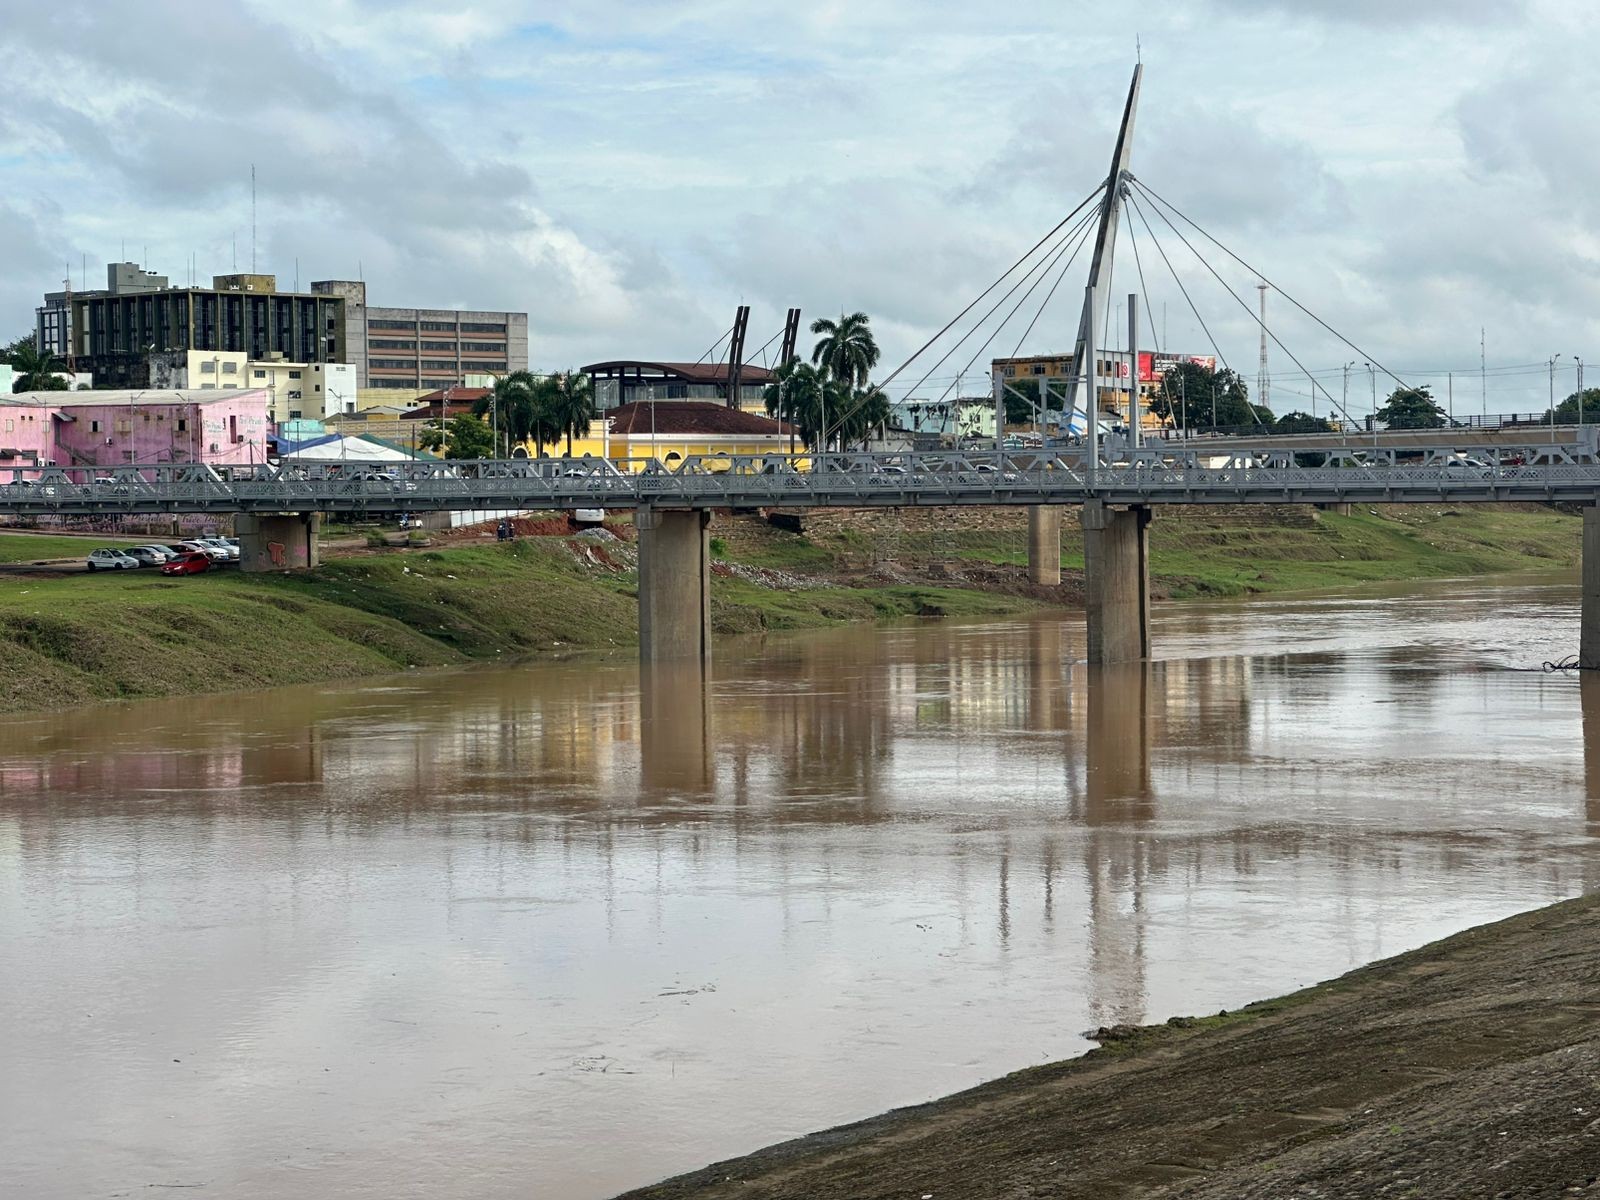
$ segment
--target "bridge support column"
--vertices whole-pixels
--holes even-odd
[[[1581,605],[1579,660],[1583,669],[1600,669],[1600,505],[1590,504],[1583,508]]]
[[[1060,507],[1036,505],[1028,507],[1028,578],[1032,584],[1059,585],[1061,581],[1061,537],[1062,511]]]
[[[242,513],[235,517],[235,530],[241,544],[241,571],[258,572],[309,569],[320,564],[319,539],[321,513],[260,514]]]
[[[1081,519],[1084,531],[1085,563],[1085,602],[1087,621],[1087,661],[1093,665],[1137,661],[1150,655],[1148,559],[1148,528],[1151,512],[1145,505],[1114,508],[1094,499],[1083,504]]]
[[[636,511],[635,521],[638,531],[638,587],[640,654],[642,663],[696,661],[708,664],[710,657],[710,581],[709,512],[694,510],[664,510],[643,506]]]

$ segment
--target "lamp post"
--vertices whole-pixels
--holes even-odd
[[[1553,431],[1555,423],[1554,376],[1555,363],[1562,355],[1554,353],[1549,360],[1549,396],[1550,400],[1549,415],[1549,426]]]
[[[1576,401],[1577,413],[1577,422],[1580,428],[1584,425],[1583,364],[1581,356],[1573,355],[1576,365],[1577,389]]]
[[[1343,384],[1341,404],[1341,421],[1348,419],[1348,400],[1349,372],[1355,360],[1351,360],[1343,365]]]

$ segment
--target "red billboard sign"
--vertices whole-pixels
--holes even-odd
[[[1212,371],[1216,369],[1216,356],[1198,355],[1183,355],[1164,352],[1141,351],[1139,355],[1139,379],[1141,383],[1155,383],[1171,368],[1183,362],[1191,363]]]

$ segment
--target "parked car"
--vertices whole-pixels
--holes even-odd
[[[162,575],[188,575],[203,572],[209,569],[212,563],[211,557],[200,550],[185,551],[161,566]]]
[[[127,555],[135,559],[141,567],[159,567],[174,557],[173,553],[165,547],[152,545],[132,548],[126,551]]]
[[[111,548],[101,548],[91,551],[86,560],[89,571],[109,569],[137,569],[140,565],[138,560],[120,550]]]
[[[227,538],[216,537],[194,539],[204,548],[221,550],[225,556],[225,561],[238,561],[242,555],[239,547],[232,545]]]
[[[227,561],[228,555],[226,551],[214,546],[207,546],[203,541],[196,539],[172,544],[167,548],[178,553],[187,553],[196,552],[204,554],[213,561]]]

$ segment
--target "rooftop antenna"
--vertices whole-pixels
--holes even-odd
[[[237,243],[236,230],[231,233],[231,271],[237,272]]]
[[[251,272],[253,275],[256,271],[256,172],[255,166],[252,162],[251,169]]]
[[[1260,340],[1257,391],[1257,403],[1263,407],[1269,407],[1269,362],[1266,317],[1266,296],[1269,286],[1263,281],[1256,286],[1260,296],[1259,302],[1261,331]]]

